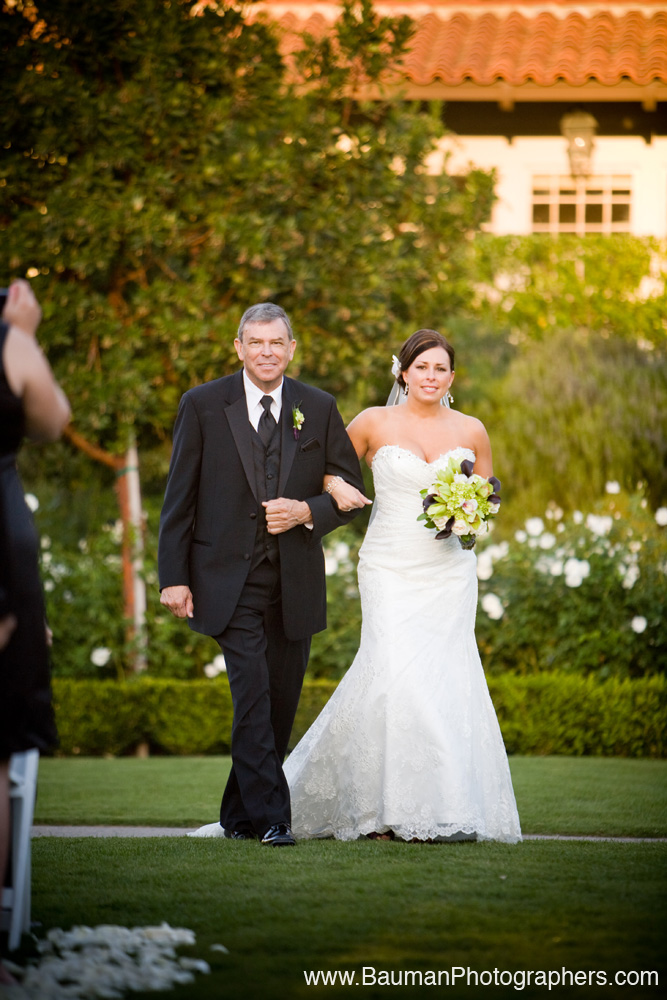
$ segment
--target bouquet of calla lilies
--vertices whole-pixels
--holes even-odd
[[[424,512],[417,519],[423,521],[426,527],[439,529],[436,538],[441,539],[456,535],[464,549],[471,549],[475,546],[476,536],[489,530],[488,520],[498,513],[500,502],[499,492],[501,484],[496,477],[485,478],[474,473],[474,463],[467,459],[459,462],[452,456],[445,467],[437,473],[435,480],[429,488],[421,491]]]

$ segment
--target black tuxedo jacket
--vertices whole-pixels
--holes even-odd
[[[194,388],[182,396],[174,431],[173,449],[160,525],[158,559],[160,586],[188,585],[193,593],[194,617],[189,623],[194,630],[216,637],[226,628],[236,607],[250,567],[261,504],[256,494],[250,425],[241,371]],[[359,511],[341,514],[329,494],[321,493],[324,474],[339,475],[363,490],[359,463],[332,395],[289,378],[284,378],[280,430],[282,435],[280,475],[277,496],[307,501],[312,512],[313,531],[300,525],[278,536],[284,627],[288,640],[302,639],[326,628],[326,596],[322,536],[352,519]],[[293,434],[292,407],[298,405],[305,418],[297,441]]]

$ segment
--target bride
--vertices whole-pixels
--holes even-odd
[[[455,534],[441,540],[417,518],[422,510],[421,490],[430,486],[438,469],[451,457],[475,461],[475,472],[487,478],[493,474],[489,435],[480,421],[441,405],[454,380],[454,351],[444,337],[432,330],[419,330],[406,341],[399,355],[397,381],[405,405],[367,408],[347,428],[357,453],[372,467],[377,506],[359,555],[359,584],[362,606],[362,632],[358,654],[327,705],[287,760],[284,768],[292,797],[292,828],[297,839],[334,837],[345,841],[365,836],[412,841],[469,839],[517,842],[522,838],[506,754],[473,634],[477,601],[476,556],[462,548]],[[354,488],[333,476],[325,484],[340,508],[360,506],[367,502]]]

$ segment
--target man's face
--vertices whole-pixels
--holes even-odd
[[[239,358],[243,363],[247,374],[251,381],[266,394],[280,385],[283,374],[294,354],[296,341],[290,340],[284,321],[278,318],[269,322],[255,322],[247,323],[243,331],[243,340],[236,339],[234,343]]]

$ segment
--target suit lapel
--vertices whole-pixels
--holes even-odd
[[[255,479],[255,474],[252,447],[252,429],[248,417],[248,412],[246,398],[243,388],[242,372],[238,372],[235,378],[232,395],[236,395],[240,392],[239,396],[225,408],[225,415],[227,419],[250,487],[256,500],[259,501]]]
[[[281,432],[282,436],[281,447],[281,460],[278,491],[278,496],[284,495],[286,485],[297,450],[298,445],[293,432],[292,407],[300,401],[297,399],[298,385],[293,381],[284,377],[282,398],[281,421]]]

